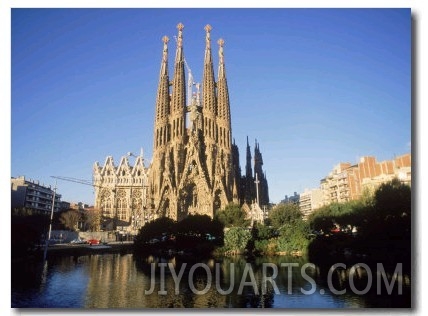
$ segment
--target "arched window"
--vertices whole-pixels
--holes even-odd
[[[106,217],[113,217],[113,211],[112,202],[110,198],[106,198],[101,201],[102,209],[102,215]]]
[[[117,209],[118,215],[117,213],[118,219],[126,221],[127,219],[127,203],[126,199],[122,198],[119,198],[121,199],[118,199],[118,205]]]

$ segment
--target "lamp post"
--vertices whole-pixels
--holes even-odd
[[[259,206],[259,185],[260,181],[258,179],[258,175],[256,172],[255,176],[255,180],[254,182],[256,185],[256,202]]]
[[[44,260],[46,259],[48,246],[50,238],[51,238],[52,225],[55,202],[55,199],[57,186],[57,182],[56,180],[55,184],[52,201],[51,213],[50,220],[49,228],[48,233],[48,237],[46,240],[45,245],[44,256]]]

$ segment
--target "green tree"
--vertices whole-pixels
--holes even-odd
[[[391,181],[383,184],[376,190],[374,197],[374,201],[375,207],[379,215],[384,217],[385,220],[388,217],[401,217],[404,215],[411,216],[411,188],[407,185],[400,182],[399,179],[396,178]]]
[[[226,250],[241,253],[246,249],[247,245],[251,238],[251,233],[246,229],[242,227],[232,227],[225,233],[224,240],[224,245]]]
[[[246,214],[244,210],[242,210],[240,206],[236,204],[228,204],[224,210],[220,210],[216,213],[215,218],[221,222],[226,227],[246,227],[249,225],[250,221],[246,219]]]
[[[365,213],[365,220],[361,228],[361,233],[371,238],[390,240],[410,240],[411,230],[411,187],[402,183],[396,178],[391,181],[383,184],[375,191],[374,198],[374,202],[373,211]]]
[[[260,224],[262,223],[258,223],[254,226],[257,228],[257,234],[255,238],[258,240],[267,240],[272,238],[276,236],[275,229],[266,225]]]
[[[269,218],[272,226],[276,229],[280,228],[286,224],[291,224],[302,219],[302,214],[300,210],[298,205],[289,203],[285,204],[281,203],[272,209],[269,214]]]
[[[176,222],[168,217],[161,217],[145,224],[139,231],[138,236],[137,234],[135,243],[144,243],[149,241],[154,238],[160,238],[163,233],[171,234],[170,233],[174,232]]]
[[[301,219],[296,219],[295,221],[287,223],[282,226],[279,231],[280,235],[278,238],[278,251],[284,251],[289,252],[295,250],[305,252],[308,246],[310,241],[309,236],[310,231],[309,224]]]
[[[328,232],[337,224],[343,227],[350,225],[351,226],[361,226],[365,220],[366,214],[370,213],[372,207],[370,202],[366,202],[369,200],[364,199],[360,200],[352,201],[341,203],[331,203],[320,208],[308,216],[308,221],[313,230]]]
[[[176,232],[179,234],[184,234],[202,236],[209,234],[218,238],[223,238],[223,224],[216,219],[212,219],[207,215],[194,214],[196,215],[190,215],[185,218],[176,224]]]

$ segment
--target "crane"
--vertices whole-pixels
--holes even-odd
[[[79,179],[70,177],[56,176],[50,176],[53,178],[61,180],[69,181],[73,182],[87,185],[92,186],[97,186],[90,180]]]

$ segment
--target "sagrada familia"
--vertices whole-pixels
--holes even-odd
[[[253,161],[247,136],[246,161],[245,174],[241,175],[238,147],[232,139],[231,116],[228,86],[226,75],[223,39],[218,40],[218,53],[219,59],[217,81],[215,77],[211,45],[211,25],[205,25],[205,51],[202,84],[193,82],[193,77],[184,57],[183,42],[183,26],[180,22],[177,26],[176,46],[173,75],[171,80],[168,68],[168,51],[169,37],[162,37],[163,47],[155,109],[153,137],[153,155],[149,166],[145,165],[143,153],[136,157],[134,165],[130,166],[129,157],[134,154],[123,156],[116,167],[111,156],[107,157],[103,166],[96,162],[93,169],[93,174],[95,193],[95,208],[99,209],[105,218],[115,218],[140,226],[151,219],[166,216],[178,221],[190,214],[205,214],[213,217],[216,211],[224,208],[232,202],[241,205],[268,205],[269,199],[266,175],[262,168],[263,161],[259,146],[256,140]],[[186,69],[188,73],[186,82]]]

